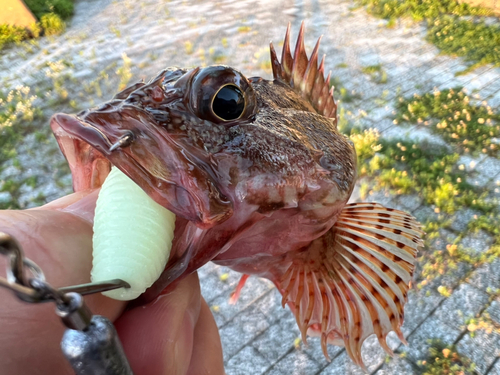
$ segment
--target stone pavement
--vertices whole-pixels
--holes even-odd
[[[74,80],[68,83],[70,91],[76,93],[83,89],[78,82],[88,82],[114,62],[121,61],[123,52],[131,59],[134,79],[150,77],[164,66],[176,65],[185,66],[224,63],[239,69],[248,76],[258,75],[269,78],[268,43],[272,39],[279,47],[288,21],[292,23],[294,39],[302,20],[306,21],[306,45],[310,52],[317,38],[324,34],[321,52],[327,55],[326,65],[349,92],[361,94],[360,101],[342,104],[348,116],[363,126],[378,129],[383,137],[408,136],[415,140],[443,143],[441,139],[418,127],[403,128],[392,123],[393,101],[399,93],[406,95],[462,85],[470,90],[474,89],[493,106],[500,106],[500,69],[486,66],[458,78],[453,75],[466,67],[460,59],[440,55],[438,50],[424,40],[425,30],[422,25],[402,22],[390,29],[385,27],[386,22],[369,16],[363,9],[353,9],[353,2],[337,0],[284,1],[227,0],[215,2],[203,1],[134,1],[82,0],[76,2],[76,14],[66,34],[55,39],[41,41],[39,47],[23,55],[16,49],[11,50],[0,60],[0,79],[13,84],[36,85],[46,79],[40,67],[49,61],[66,60]],[[211,263],[200,270],[202,293],[211,307],[220,330],[227,375],[252,374],[363,374],[362,370],[353,365],[342,348],[329,346],[330,364],[324,359],[317,339],[310,339],[308,348],[298,340],[299,333],[290,310],[281,308],[281,297],[269,281],[250,277],[237,304],[229,305],[228,300],[241,275]],[[420,290],[410,291],[403,330],[409,345],[404,347],[394,335],[389,336],[389,346],[399,354],[391,360],[372,336],[363,346],[363,357],[370,374],[419,374],[418,361],[426,358],[429,339],[438,338],[448,344],[457,343],[459,352],[476,362],[478,374],[500,375],[500,334],[478,330],[474,335],[466,329],[467,319],[474,316],[487,317],[500,325],[500,301],[490,298],[491,291],[500,288],[500,259],[475,269],[463,264],[451,275],[446,275]],[[500,160],[489,157],[474,159],[464,156],[460,161],[470,173],[470,181],[479,186],[489,186],[498,197],[496,182],[500,180]],[[433,208],[424,205],[418,196],[388,196],[379,193],[369,196],[370,200],[411,212],[423,222],[434,214]],[[26,162],[28,173],[39,174],[40,185],[49,200],[68,191],[68,180],[56,186],[44,166],[53,162],[30,157]],[[450,231],[445,230],[432,246],[444,249],[477,213],[470,211],[457,214]],[[462,245],[474,252],[484,252],[491,244],[492,238],[480,232],[463,238]],[[380,64],[387,75],[387,84],[378,84],[361,72],[363,67]],[[53,141],[49,141],[47,147],[55,165],[62,160]],[[448,298],[435,291],[440,284],[453,291]],[[116,87],[117,78],[110,78],[112,84],[103,88],[105,98],[112,94],[111,86]],[[80,97],[80,106],[103,99]],[[22,147],[32,149],[29,138]],[[25,194],[37,194],[36,188]]]

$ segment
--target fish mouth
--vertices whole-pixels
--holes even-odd
[[[59,145],[69,164],[73,178],[73,187],[75,192],[100,188],[110,172],[112,166],[116,166],[130,178],[155,201],[176,215],[175,229],[170,256],[164,270],[157,280],[135,303],[145,303],[155,299],[171,283],[192,272],[217,255],[214,248],[209,255],[201,252],[203,240],[208,229],[227,220],[232,214],[232,204],[217,188],[206,171],[198,166],[202,157],[187,153],[173,138],[155,132],[151,124],[135,112],[130,115],[126,109],[119,112],[101,113],[90,112],[81,117],[64,114],[55,114],[51,120],[51,127]],[[132,131],[136,140],[128,147],[110,151],[111,146],[126,133]]]
[[[190,150],[182,145],[180,139],[161,133],[153,123],[136,112],[137,108],[125,109],[118,112],[90,112],[81,118],[65,114],[55,114],[51,120],[51,127],[62,151],[68,161],[73,177],[73,187],[75,191],[101,187],[113,164],[127,175],[156,202],[181,217],[195,223],[199,228],[207,229],[228,219],[232,214],[232,203],[216,186],[211,169],[204,155],[194,150]],[[110,151],[111,146],[125,135],[131,135],[135,140],[130,146]]]

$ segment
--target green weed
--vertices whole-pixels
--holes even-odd
[[[435,133],[440,135],[447,141],[455,146],[458,151],[469,152],[481,152],[498,157],[499,146],[495,141],[500,135],[500,114],[495,112],[484,102],[480,104],[473,103],[471,98],[461,87],[453,89],[448,89],[422,95],[416,95],[412,98],[400,98],[396,107],[397,111],[396,120],[416,124],[425,124]]]
[[[341,82],[338,77],[334,76],[330,80],[330,87],[334,87],[335,91],[334,93],[335,99],[339,101],[344,103],[348,103],[353,102],[362,98],[361,95],[354,90],[349,90],[343,86]]]
[[[422,368],[422,374],[427,375],[460,375],[473,374],[474,372],[475,366],[469,358],[461,355],[457,352],[457,348],[453,345],[448,345],[439,340],[429,340],[431,345],[428,352],[428,359],[417,363],[424,368]]]
[[[74,11],[74,7],[73,0],[24,0],[27,6],[39,20],[46,14],[53,13],[59,16],[63,19],[67,19],[72,16]]]
[[[463,57],[466,61],[472,63],[467,69],[457,74],[464,74],[479,66],[490,63],[500,67],[500,25],[488,25],[483,21],[475,21],[461,20],[453,16],[444,16],[434,20],[431,24],[428,32],[427,39],[438,47],[444,53]]]
[[[49,36],[62,33],[65,29],[65,24],[64,20],[70,17],[73,13],[74,9],[73,0],[25,0],[27,6],[39,20],[39,22],[31,26],[30,31],[24,28],[7,25],[0,25],[0,50],[7,45],[13,43],[17,44],[26,39],[32,38],[36,38],[42,34]]]
[[[426,21],[428,26],[427,39],[433,43],[445,53],[463,57],[472,64],[465,72],[484,64],[491,63],[495,65],[500,65],[500,38],[499,27],[494,25],[487,25],[484,21],[466,20],[459,18],[465,16],[488,16],[492,14],[489,9],[471,6],[465,3],[454,0],[357,0],[358,4],[366,6],[367,11],[376,16],[389,20],[389,26],[394,26],[396,18],[409,17],[416,21]]]
[[[13,43],[17,44],[29,37],[29,33],[25,28],[19,27],[3,24],[5,25],[0,25],[0,51],[6,44]]]
[[[381,84],[387,83],[387,74],[383,68],[380,64],[376,64],[378,65],[373,65],[367,66],[362,68],[362,72],[369,75],[374,82]]]
[[[116,74],[120,77],[120,81],[118,91],[122,90],[125,88],[132,77],[131,66],[131,59],[124,53],[122,53],[122,57],[123,63],[121,67],[116,70]]]
[[[251,31],[251,27],[249,26],[242,26],[238,27],[237,31],[241,33],[245,33]]]

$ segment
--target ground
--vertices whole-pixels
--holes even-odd
[[[437,48],[425,41],[425,28],[423,24],[400,21],[392,28],[387,28],[387,22],[373,17],[349,1],[334,0],[284,1],[136,1],[76,0],[75,14],[64,35],[5,50],[0,60],[0,79],[4,88],[29,87],[38,98],[30,102],[43,112],[37,115],[40,124],[15,145],[16,155],[0,165],[0,201],[6,207],[28,207],[48,201],[70,192],[70,180],[65,162],[48,130],[47,116],[57,111],[75,112],[111,97],[119,85],[150,77],[166,66],[197,66],[223,63],[238,68],[247,76],[271,77],[267,43],[272,40],[279,48],[287,23],[291,21],[294,38],[303,19],[306,24],[306,45],[310,52],[317,38],[323,34],[321,53],[327,54],[326,65],[344,89],[336,95],[342,98],[343,119],[361,128],[373,128],[380,131],[380,141],[407,137],[411,142],[447,145],[439,135],[420,125],[402,126],[395,121],[397,97],[462,86],[484,99],[494,108],[500,107],[500,69],[487,65],[464,75],[454,75],[467,67],[461,59],[440,54]],[[370,374],[421,374],[428,370],[430,340],[439,339],[441,344],[456,350],[463,362],[474,363],[477,374],[500,374],[500,298],[500,259],[474,262],[456,261],[453,269],[431,278],[424,278],[424,255],[449,251],[457,238],[459,248],[479,258],[490,250],[497,239],[487,230],[471,231],[469,225],[485,213],[468,207],[447,217],[448,223],[437,230],[438,235],[427,242],[405,312],[404,332],[409,346],[403,346],[395,336],[389,336],[389,346],[397,352],[394,358],[387,357],[373,336],[364,343],[363,358]],[[317,340],[311,339],[308,347],[301,342],[294,318],[288,309],[282,309],[280,295],[269,281],[250,277],[237,304],[229,305],[228,300],[241,275],[210,263],[200,270],[202,292],[213,312],[221,333],[227,374],[363,374],[351,361],[342,348],[329,346],[330,362],[325,361]],[[393,190],[376,190],[373,181],[367,178],[352,200],[366,194],[366,199],[410,212],[423,222],[440,222],[439,210],[417,194],[395,194]],[[457,162],[471,184],[482,188],[490,199],[496,199],[500,182],[500,160],[490,154],[462,154]]]

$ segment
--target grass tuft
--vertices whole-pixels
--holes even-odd
[[[440,135],[459,151],[476,153],[480,152],[498,157],[500,134],[500,114],[496,112],[484,102],[479,104],[473,102],[472,98],[461,87],[419,95],[415,95],[411,98],[399,98],[396,108],[397,110],[396,121],[427,125],[435,133]]]
[[[389,20],[388,28],[394,26],[396,19],[403,17],[411,18],[416,21],[426,21],[428,26],[427,39],[447,54],[464,57],[465,60],[471,64],[465,73],[479,66],[490,63],[500,67],[500,27],[496,25],[489,25],[481,20],[473,19],[473,17],[492,16],[492,11],[482,7],[477,7],[453,0],[357,0],[359,4],[365,6],[368,12],[378,17]],[[471,19],[464,19],[467,15]]]

